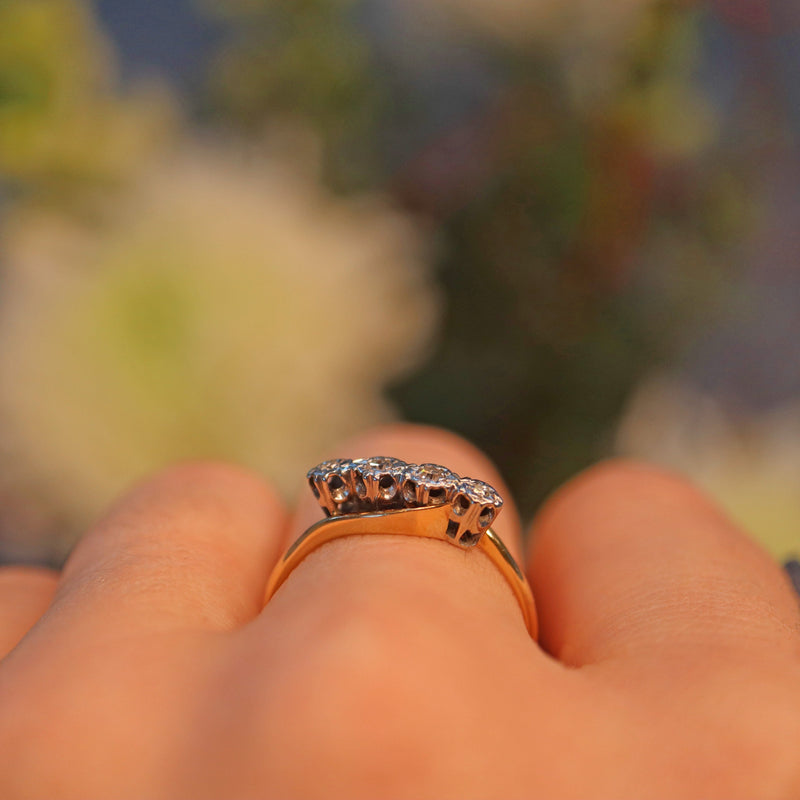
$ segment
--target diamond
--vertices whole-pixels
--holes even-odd
[[[439,486],[450,485],[458,480],[458,476],[447,468],[431,463],[424,463],[424,464],[412,466],[409,472],[419,482],[428,485]]]
[[[356,488],[363,510],[369,510],[373,508],[385,509],[398,507],[401,502],[400,495],[403,479],[408,465],[402,460],[384,456],[376,456],[368,458],[358,459],[352,462],[352,467]]]
[[[489,505],[493,506],[499,511],[503,504],[502,498],[496,490],[490,485],[477,479],[469,478],[463,478],[460,483],[459,489],[465,493],[472,501],[484,505]]]
[[[352,466],[364,477],[379,477],[383,474],[401,474],[409,466],[403,461],[396,458],[380,456],[358,459],[352,461]]]
[[[307,476],[310,488],[327,515],[332,516],[348,513],[354,510],[355,490],[352,473],[352,467],[353,463],[351,459],[332,459],[319,464],[308,471]]]
[[[347,471],[350,467],[352,463],[352,459],[331,459],[323,462],[310,469],[307,474],[308,479],[319,477],[326,478],[333,473],[341,474]]]
[[[496,518],[503,505],[503,500],[494,488],[482,481],[470,478],[462,478],[455,488],[455,496],[452,503],[446,534],[463,547],[471,547],[478,543],[485,532]]]
[[[410,465],[406,471],[403,489],[403,499],[408,507],[441,505],[449,501],[459,479],[455,473],[439,465],[428,463],[420,465]]]

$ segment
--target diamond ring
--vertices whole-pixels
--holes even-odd
[[[324,462],[309,470],[307,477],[311,490],[321,506],[326,518],[307,529],[288,549],[276,566],[267,584],[266,601],[270,600],[298,564],[313,551],[329,541],[347,536],[383,534],[416,536],[443,540],[465,550],[480,551],[498,568],[517,599],[527,628],[533,638],[537,635],[536,613],[531,589],[521,569],[491,526],[502,509],[503,500],[495,489],[483,481],[459,476],[447,468],[434,464],[411,464],[389,456],[353,459],[336,459]]]

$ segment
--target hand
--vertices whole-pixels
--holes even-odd
[[[800,796],[800,612],[782,570],[683,481],[647,467],[613,461],[582,474],[547,503],[534,527],[529,571],[540,614],[541,642],[530,641],[515,600],[501,576],[483,555],[431,540],[374,536],[336,540],[307,557],[263,611],[264,582],[286,544],[321,514],[309,492],[290,519],[273,491],[255,476],[232,467],[204,464],[174,467],[131,492],[79,543],[61,575],[12,567],[0,572],[0,670],[0,798],[22,798],[402,798],[796,798]],[[502,487],[493,469],[475,449],[447,433],[397,426],[370,434],[335,455],[391,454],[409,460],[438,462]],[[495,528],[517,554],[522,543],[518,518],[509,501]]]

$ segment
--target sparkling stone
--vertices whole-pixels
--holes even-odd
[[[448,502],[458,481],[458,476],[451,471],[439,465],[428,463],[420,465],[409,465],[405,475],[405,480],[402,491],[404,503],[409,507],[424,505],[440,505]]]
[[[494,488],[485,482],[476,479],[468,478],[463,478],[460,482],[459,487],[459,491],[466,495],[471,501],[480,505],[489,505],[494,507],[498,512],[503,505],[503,499]]]
[[[375,457],[357,459],[352,462],[352,467],[357,471],[365,478],[374,478],[379,480],[384,474],[401,476],[408,466],[406,462],[396,458],[381,456]]]
[[[320,477],[324,479],[333,474],[344,475],[351,467],[353,463],[351,459],[332,459],[323,462],[310,469],[307,474],[307,478],[313,478]]]
[[[470,478],[461,478],[455,473],[440,465],[430,463],[410,464],[392,457],[374,456],[369,458],[349,459],[332,459],[321,463],[308,471],[308,481],[311,489],[328,516],[394,509],[451,504],[447,534],[463,546],[473,546],[493,522],[503,505],[502,498],[494,488],[482,481]]]
[[[399,502],[399,495],[407,465],[404,461],[395,458],[383,456],[355,459],[350,466],[356,494],[360,501],[360,511],[368,511],[376,508],[385,510],[397,507]]]
[[[421,485],[432,487],[450,487],[458,480],[458,476],[447,468],[431,463],[426,463],[419,465],[411,465],[405,475]]]
[[[478,543],[485,532],[496,518],[503,504],[502,498],[494,488],[482,481],[469,478],[460,480],[455,489],[456,494],[453,500],[446,534],[461,546],[470,547]]]
[[[333,459],[321,463],[310,470],[307,475],[310,488],[327,515],[332,516],[357,511],[355,494],[353,490],[353,475],[352,471],[353,463],[352,459]]]

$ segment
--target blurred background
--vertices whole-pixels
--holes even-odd
[[[779,559],[800,552],[800,5],[790,0],[201,0],[0,0],[0,560],[60,563],[78,535],[112,498],[143,474],[176,459],[207,456],[237,460],[273,478],[291,500],[306,469],[328,454],[342,436],[393,417],[446,426],[474,440],[496,460],[529,518],[547,493],[576,471],[611,453],[639,456],[678,469],[709,491]]]

